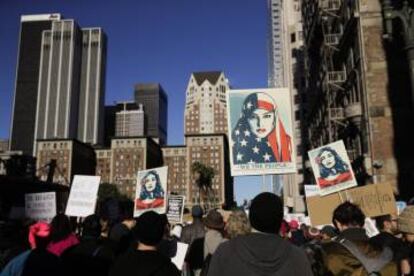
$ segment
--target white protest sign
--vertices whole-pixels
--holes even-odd
[[[69,216],[73,216],[84,217],[95,213],[95,211],[97,196],[100,180],[100,176],[75,175],[73,180],[71,189],[67,205],[65,214]]]
[[[177,252],[176,254],[171,260],[176,266],[179,270],[182,270],[183,268],[184,261],[188,248],[188,244],[177,242]]]
[[[25,217],[30,219],[37,220],[51,221],[56,214],[56,196],[55,192],[46,192],[42,193],[35,193],[25,194]]]
[[[168,202],[166,215],[170,223],[182,223],[183,218],[183,214],[185,202],[185,197],[180,195],[174,195],[168,197]]]
[[[365,218],[364,228],[366,231],[368,237],[372,237],[377,235],[378,233],[379,235],[379,230],[377,229],[376,224],[374,220],[368,217]]]
[[[316,185],[304,185],[304,190],[306,199],[308,197],[319,195],[320,195],[319,187]]]

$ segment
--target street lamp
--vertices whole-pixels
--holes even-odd
[[[404,38],[405,46],[404,48],[407,54],[409,62],[411,85],[411,90],[413,105],[414,103],[414,9],[410,7],[407,0],[404,0],[402,8],[400,10],[396,10],[392,7],[391,0],[383,0],[382,2],[384,22],[385,24],[385,31],[384,38],[389,40],[393,40],[392,33],[393,33],[392,22],[393,19],[399,19],[402,23]]]

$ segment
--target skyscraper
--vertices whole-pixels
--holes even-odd
[[[106,48],[107,41],[106,36],[101,28],[84,28],[82,31],[82,51],[81,74],[79,105],[79,115],[77,137],[80,141],[94,145],[98,144],[102,145],[104,137],[104,109],[105,87]]]
[[[227,126],[226,93],[229,89],[228,81],[223,72],[217,71],[211,71],[209,72],[195,72],[191,75],[187,86],[186,95],[186,104],[184,117],[185,131],[185,135],[206,134],[227,134]]]
[[[37,15],[25,15],[21,16],[16,76],[10,136],[10,150],[15,150],[22,151],[26,154],[33,154],[33,146],[35,123],[36,111],[38,96],[39,65],[40,61],[41,51],[42,32],[45,30],[50,30],[53,21],[60,20],[60,14],[41,14]]]
[[[77,136],[79,97],[82,33],[74,20],[59,20],[52,23],[52,30],[48,31],[44,31],[42,36],[38,93],[37,109],[35,131],[35,140],[42,139],[53,139],[58,138],[65,139],[76,138]]]
[[[145,136],[149,136],[158,140],[159,144],[162,145],[167,143],[167,127],[168,105],[168,99],[167,95],[161,85],[157,83],[149,83],[145,84],[139,84],[135,85],[135,101],[137,105],[142,104],[144,108],[145,118]]]
[[[138,106],[133,102],[124,102],[117,105],[120,110],[116,114],[116,121],[115,136],[118,137],[144,136],[144,112],[142,104]]]

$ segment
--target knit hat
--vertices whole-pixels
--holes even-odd
[[[331,238],[336,237],[334,236],[338,236],[337,235],[336,229],[333,226],[329,225],[325,225],[321,230],[320,232],[321,234],[325,234],[329,236]]]
[[[158,244],[162,239],[164,233],[165,225],[163,218],[157,213],[153,211],[147,211],[138,217],[135,230],[138,241],[146,245],[154,246]]]
[[[250,221],[253,228],[261,232],[276,234],[278,233],[283,219],[283,204],[281,198],[273,193],[265,192],[256,196],[252,201],[250,209],[249,216]]]
[[[191,211],[192,217],[202,218],[200,217],[202,217],[204,212],[203,211],[202,207],[198,205],[194,205],[196,206],[193,206]]]
[[[297,220],[291,220],[289,223],[289,225],[290,229],[295,230],[297,230],[299,228],[299,224]]]
[[[407,206],[400,215],[398,219],[398,226],[400,231],[405,233],[414,234],[414,205],[410,205],[412,206]]]
[[[30,226],[29,230],[29,234],[28,238],[30,245],[32,249],[35,249],[37,245],[36,242],[36,238],[47,238],[50,234],[51,229],[49,224],[45,222],[38,222]]]
[[[224,228],[224,221],[222,216],[218,211],[214,210],[210,210],[207,215],[204,221],[205,226],[212,229],[220,230]]]

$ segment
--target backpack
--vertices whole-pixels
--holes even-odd
[[[392,261],[393,254],[391,250],[386,246],[378,257],[374,258],[367,257],[364,253],[363,254],[356,245],[350,241],[345,239],[342,239],[337,242],[348,250],[362,265],[367,272],[368,275],[374,275],[381,276],[381,271],[386,265]]]

